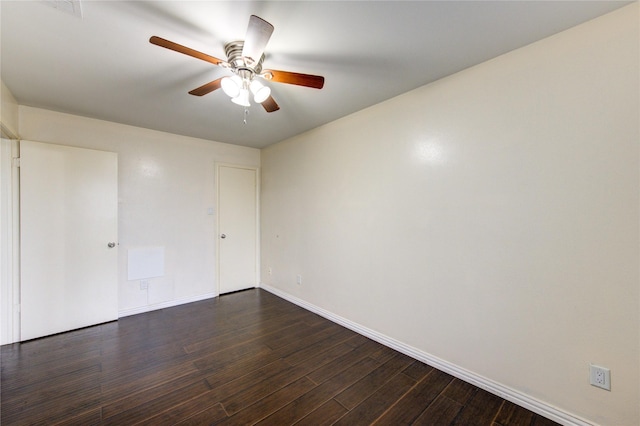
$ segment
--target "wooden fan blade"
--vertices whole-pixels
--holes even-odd
[[[273,112],[279,110],[280,108],[272,96],[269,96],[266,100],[262,102],[262,105],[267,112]]]
[[[181,53],[185,54],[204,61],[209,62],[215,65],[220,65],[226,62],[225,61],[187,47],[170,41],[156,36],[153,36],[149,39],[150,43]]]
[[[272,24],[254,15],[251,15],[248,26],[246,36],[244,41],[242,55],[245,59],[251,65],[258,62],[262,56],[266,46],[273,32],[274,28]]]
[[[197,88],[190,91],[189,94],[197,96],[202,96],[218,89],[221,87],[221,82],[222,78],[220,78],[205,84]]]
[[[320,76],[275,70],[267,70],[262,73],[266,79],[274,82],[291,84],[314,88],[319,89],[323,88],[324,82],[324,77]],[[272,78],[268,78],[270,74]]]

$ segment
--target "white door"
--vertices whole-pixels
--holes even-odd
[[[26,340],[118,319],[117,279],[117,153],[22,141],[20,147],[21,295],[20,340]]]
[[[257,191],[258,187],[258,169],[235,166],[218,165],[217,170],[218,194],[218,277],[220,294],[256,287],[258,280],[258,217]]]

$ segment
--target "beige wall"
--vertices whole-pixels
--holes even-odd
[[[0,122],[3,133],[3,137],[18,137],[18,104],[13,95],[3,82],[0,79]],[[6,130],[9,134],[5,135]]]
[[[640,425],[639,403],[640,331],[639,226],[639,58],[638,3],[263,150],[262,155],[262,281],[281,292],[391,338],[470,373],[485,383],[496,383],[531,401],[540,401],[567,414],[569,421],[583,419],[603,425]],[[612,392],[589,386],[589,362],[611,368]],[[296,285],[296,275],[302,275],[302,285]]]
[[[215,209],[215,163],[220,162],[256,166],[260,164],[260,150],[197,139],[28,107],[19,106],[19,131],[22,139],[109,151],[118,153],[119,170],[119,307],[121,315],[140,312],[163,306],[210,297],[216,293],[215,272],[215,259],[216,227],[215,215],[208,214],[209,209]],[[149,279],[149,290],[141,290],[139,281],[127,281],[127,253],[130,248],[165,246],[165,276]]]

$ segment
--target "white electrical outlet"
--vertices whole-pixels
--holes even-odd
[[[596,365],[590,364],[590,384],[597,387],[610,391],[611,389],[610,371],[608,368],[602,367]]]
[[[149,281],[145,280],[141,280],[140,283],[140,290],[144,290],[148,289],[149,283]]]
[[[268,267],[268,275],[271,276],[272,274],[272,268],[270,267]]]
[[[301,275],[297,275],[297,281],[296,281],[298,285],[301,285],[302,283],[302,277]]]

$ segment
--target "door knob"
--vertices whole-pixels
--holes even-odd
[[[226,234],[221,234],[220,238],[221,237],[223,239],[227,238],[226,237]]]
[[[116,245],[116,243],[114,242],[109,242],[108,244],[108,248],[114,248]]]

